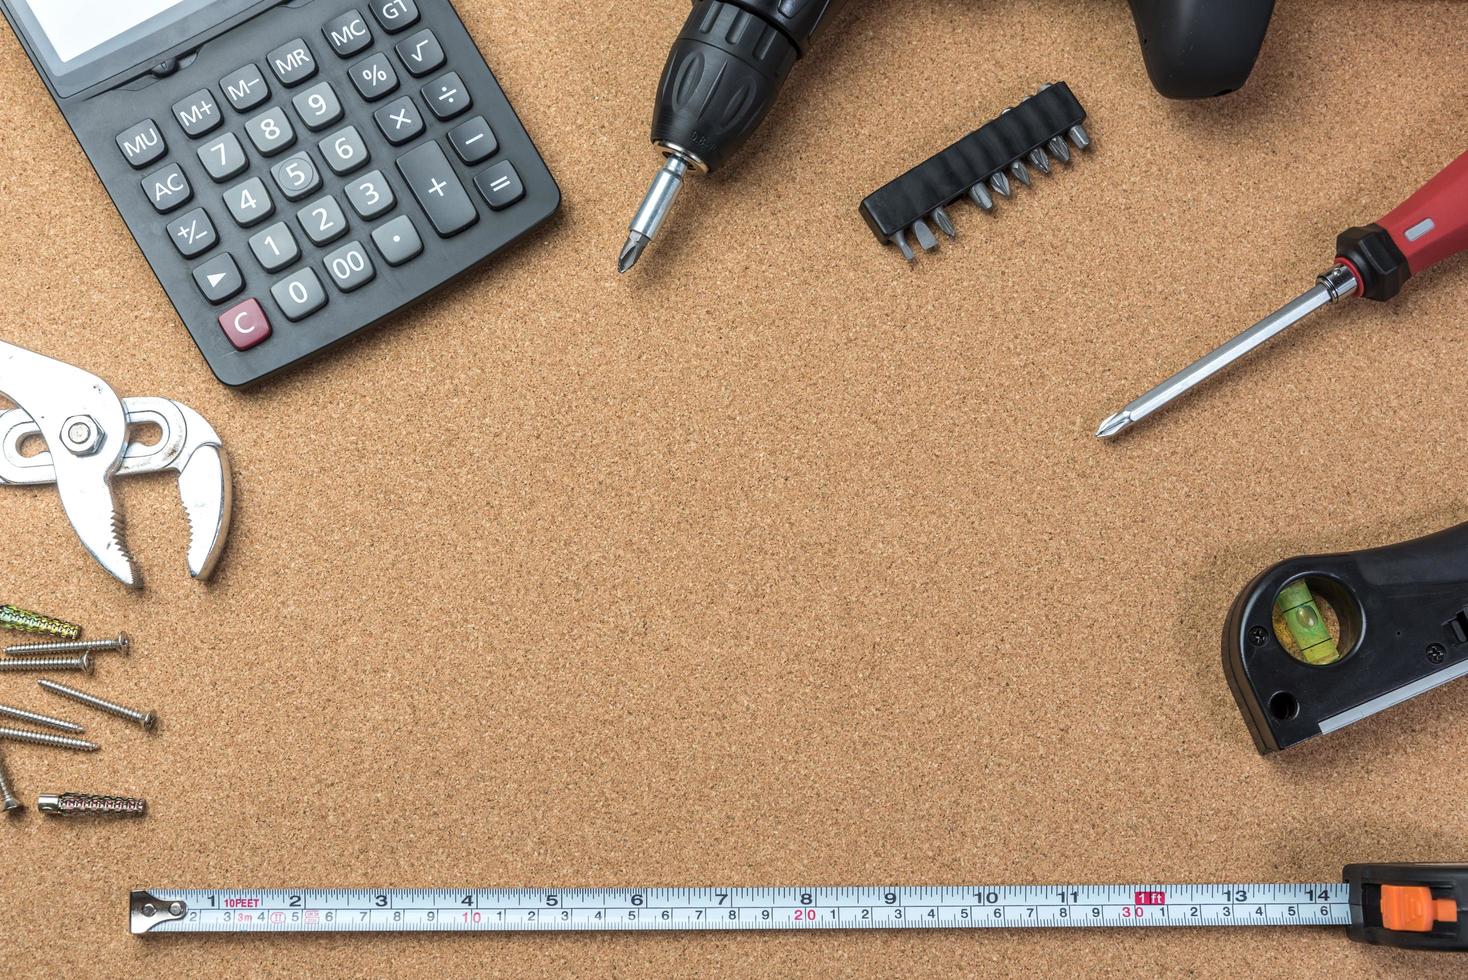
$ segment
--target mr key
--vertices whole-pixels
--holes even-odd
[[[350,336],[443,285],[522,236],[550,216],[560,204],[556,184],[448,0],[319,0],[295,6],[260,0],[245,20],[233,24],[227,15],[241,0],[204,0],[182,6],[212,12],[218,19],[168,48],[163,41],[195,23],[182,18],[169,30],[118,39],[155,50],[112,73],[92,93],[72,93],[66,68],[37,58],[37,64],[202,353],[220,380],[237,385],[256,381]],[[16,0],[0,0],[22,30],[37,18],[15,15]]]

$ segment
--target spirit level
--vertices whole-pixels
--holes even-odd
[[[1237,595],[1223,627],[1223,670],[1260,753],[1277,752],[1317,735],[1328,734],[1468,674],[1468,523],[1418,539],[1363,551],[1291,558],[1266,569]],[[1338,634],[1325,657],[1315,655],[1328,645],[1311,646],[1319,636],[1301,638],[1298,621],[1282,635],[1272,625],[1282,599],[1289,606],[1298,602],[1296,586],[1303,586],[1316,618],[1328,607],[1337,622]],[[1304,649],[1293,655],[1286,640]]]
[[[1344,926],[1357,941],[1417,948],[1468,949],[1468,865],[1347,865],[1341,882],[1302,884],[1126,884],[728,888],[282,889],[150,889],[131,893],[129,926],[134,934],[201,932],[501,932],[808,930],[847,929],[1113,927],[1261,927]]]

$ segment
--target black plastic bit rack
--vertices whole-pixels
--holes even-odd
[[[861,214],[880,242],[894,244],[911,263],[916,256],[908,235],[926,252],[938,247],[929,221],[950,238],[957,234],[945,207],[966,195],[987,212],[995,208],[993,196],[1010,197],[1012,179],[1028,186],[1031,181],[1030,166],[1048,175],[1053,160],[1069,164],[1072,148],[1085,151],[1091,143],[1083,124],[1087,114],[1066,83],[1058,82],[1049,85],[869,195],[860,205]]]

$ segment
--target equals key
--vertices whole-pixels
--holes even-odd
[[[428,142],[414,149],[397,160],[397,166],[412,193],[427,215],[435,230],[442,237],[449,237],[474,224],[478,219],[478,213],[438,142]]]

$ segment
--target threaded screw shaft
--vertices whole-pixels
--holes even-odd
[[[43,794],[38,797],[37,808],[40,812],[55,815],[97,815],[142,817],[147,812],[145,799],[119,796],[73,793],[58,794]]]
[[[0,659],[0,672],[49,671],[79,671],[89,675],[93,673],[93,663],[90,653],[74,657],[47,656],[43,657],[13,657],[6,659]]]
[[[97,751],[99,747],[94,742],[19,728],[0,727],[0,740],[7,740],[42,746],[90,752]]]
[[[150,731],[156,727],[157,719],[154,712],[131,709],[53,681],[42,679],[37,682],[44,690],[118,717],[131,721]]]
[[[0,628],[29,633],[52,635],[68,640],[73,640],[80,636],[81,628],[65,621],[10,605],[0,605]]]
[[[79,735],[85,731],[81,725],[46,715],[7,705],[0,704],[0,715],[33,724]]]
[[[13,656],[29,656],[49,654],[76,654],[80,653],[118,651],[126,654],[130,652],[130,640],[126,633],[120,632],[115,639],[109,639],[62,642],[41,642],[9,645],[5,649],[5,654]]]
[[[3,756],[0,756],[0,810],[8,814],[23,809],[23,804],[14,796],[4,764]]]

